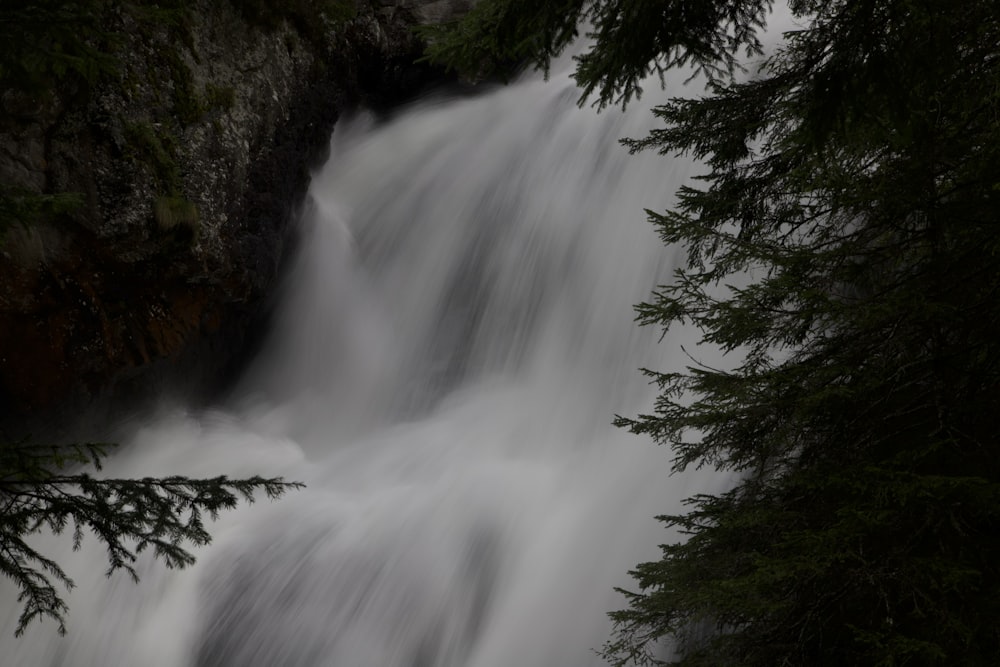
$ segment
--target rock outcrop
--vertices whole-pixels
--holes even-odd
[[[167,383],[185,382],[191,390],[212,381],[244,351],[248,333],[259,321],[289,244],[291,223],[309,181],[309,170],[324,158],[330,133],[340,110],[353,103],[389,104],[441,74],[413,63],[421,48],[410,28],[416,23],[453,19],[469,2],[374,1],[339,19],[323,14],[306,26],[291,19],[252,20],[242,2],[199,0],[181,22],[151,22],[123,9],[108,10],[106,27],[124,40],[116,49],[118,73],[91,86],[68,79],[44,93],[6,90],[0,102],[0,182],[8,191],[33,194],[77,193],[81,200],[70,212],[42,217],[28,225],[6,229],[0,251],[0,423],[87,404],[98,397],[144,394]]]

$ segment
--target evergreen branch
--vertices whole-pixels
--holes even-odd
[[[105,546],[108,562],[107,577],[120,570],[139,581],[134,564],[145,550],[170,568],[184,568],[196,562],[189,548],[207,545],[211,541],[202,514],[215,521],[223,510],[234,509],[241,500],[252,504],[260,490],[270,499],[277,499],[288,490],[302,488],[300,483],[256,476],[235,480],[224,476],[196,480],[181,476],[133,479],[108,478],[97,479],[84,472],[62,472],[70,467],[87,466],[98,470],[111,446],[103,443],[63,445],[43,445],[20,442],[0,446],[0,572],[18,586],[23,607],[16,632],[20,636],[32,620],[47,617],[57,621],[60,633],[65,633],[65,614],[68,610],[53,582],[72,589],[73,582],[57,563],[28,545],[26,537],[44,530],[58,535],[72,525],[72,548],[79,549],[86,533],[92,534]]]

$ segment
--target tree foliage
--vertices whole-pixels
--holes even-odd
[[[111,446],[101,443],[62,445],[38,445],[24,442],[0,445],[0,572],[16,584],[22,609],[16,632],[19,636],[31,621],[47,617],[57,622],[60,633],[65,633],[65,615],[69,610],[56,585],[71,589],[75,584],[60,565],[31,544],[31,536],[45,532],[59,534],[71,530],[73,550],[79,549],[88,532],[105,545],[108,559],[107,577],[122,569],[138,582],[135,563],[140,554],[147,551],[170,568],[184,568],[196,561],[188,546],[204,546],[211,541],[204,519],[216,519],[221,511],[234,508],[241,499],[253,503],[255,492],[261,491],[270,499],[278,498],[288,489],[302,487],[278,478],[253,477],[235,480],[223,476],[206,479],[193,479],[179,476],[133,479],[97,478],[79,470],[82,465],[99,471]]]
[[[674,210],[648,213],[666,243],[686,247],[688,262],[637,311],[640,323],[661,328],[691,322],[736,361],[731,371],[695,365],[680,373],[645,372],[661,391],[652,414],[616,418],[617,424],[672,448],[675,472],[703,464],[739,472],[739,481],[726,493],[689,498],[687,513],[659,518],[685,533],[684,540],[662,546],[662,559],[635,567],[636,591],[623,591],[629,606],[611,614],[616,629],[602,654],[615,665],[1000,665],[1000,658],[1000,292],[1000,5],[982,0],[792,0],[788,6],[800,26],[765,60],[757,33],[770,3],[751,0],[579,1],[553,15],[517,0],[483,0],[468,23],[440,36],[433,54],[461,66],[481,67],[487,54],[534,58],[543,68],[565,46],[579,21],[592,21],[592,46],[578,58],[577,81],[600,104],[630,100],[649,71],[690,62],[708,74],[706,95],[673,100],[653,111],[664,123],[647,137],[625,141],[630,149],[694,155],[706,164],[706,174],[681,190]],[[740,48],[750,53],[754,76],[731,77]]]
[[[768,0],[677,0],[670,2],[627,2],[623,0],[563,0],[536,3],[531,0],[485,0],[477,3],[466,17],[457,24],[428,28],[423,32],[429,39],[428,58],[464,72],[493,74],[517,62],[532,61],[547,73],[552,60],[580,35],[579,25],[592,26],[586,33],[593,41],[593,47],[574,57],[578,64],[574,78],[583,90],[582,100],[594,95],[600,108],[612,103],[624,103],[641,95],[643,80],[653,73],[664,74],[668,69],[689,65],[712,80],[724,79],[737,68],[740,54],[761,54],[761,43],[756,30],[762,27],[771,4]]]

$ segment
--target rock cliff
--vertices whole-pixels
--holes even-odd
[[[422,50],[411,29],[414,24],[450,19],[467,7],[468,1],[297,2],[298,12],[273,9],[248,0],[190,0],[140,12],[117,2],[100,6],[101,44],[114,58],[113,73],[92,80],[63,75],[49,88],[29,90],[7,87],[0,100],[0,180],[6,202],[69,192],[74,205],[37,213],[27,224],[7,225],[0,246],[0,423],[87,404],[99,397],[141,393],[183,380],[192,390],[213,380],[244,351],[248,333],[261,316],[289,244],[291,223],[309,181],[309,170],[323,159],[338,112],[352,103],[389,104],[440,74],[413,63]]]

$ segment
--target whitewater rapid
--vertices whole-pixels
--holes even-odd
[[[39,540],[79,584],[69,599],[68,635],[59,639],[53,623],[34,624],[22,639],[12,637],[19,608],[8,582],[0,583],[0,663],[13,667],[337,666],[342,667],[574,667],[603,664],[596,654],[611,630],[606,613],[623,605],[614,586],[630,586],[629,567],[660,554],[656,545],[671,538],[652,517],[680,510],[683,497],[722,486],[726,479],[705,471],[670,476],[671,453],[611,426],[614,415],[649,411],[655,392],[637,370],[683,368],[698,338],[692,332],[639,329],[632,307],[669,278],[681,255],[661,244],[643,209],[663,210],[695,168],[685,159],[626,154],[618,138],[643,135],[652,123],[649,97],[626,112],[577,108],[577,91],[563,73],[547,83],[533,78],[471,98],[430,97],[384,120],[361,114],[336,126],[329,162],[315,176],[302,217],[302,246],[285,286],[274,334],[233,395],[208,412],[169,407],[127,430],[126,447],[108,466],[108,475],[281,475],[308,488],[228,513],[213,525],[214,543],[197,551],[198,564],[180,573],[143,560],[139,585],[120,575],[104,579],[104,553],[92,538],[72,554],[67,536]]]

